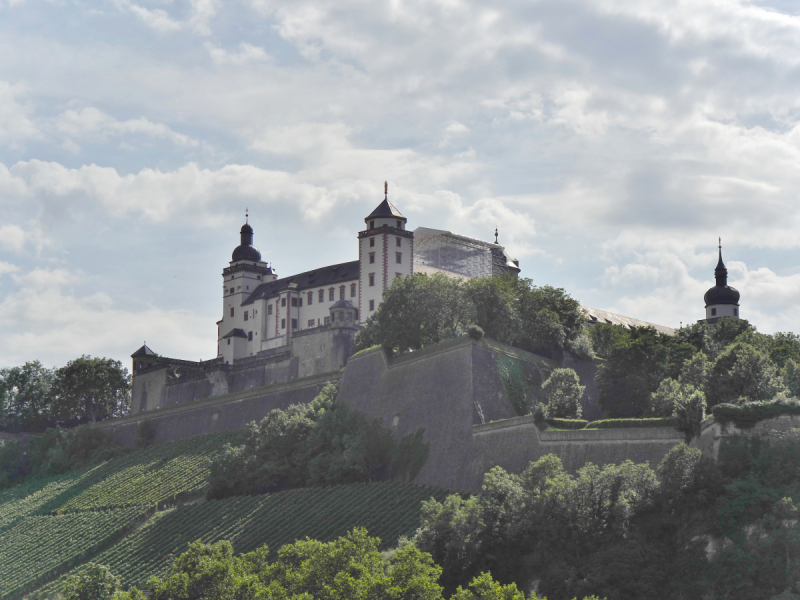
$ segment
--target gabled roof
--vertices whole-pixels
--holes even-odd
[[[131,355],[132,357],[139,356],[146,356],[144,355],[153,356],[157,356],[155,352],[154,352],[145,344],[137,350]]]
[[[397,219],[407,220],[394,205],[385,198],[366,219],[367,220],[374,218],[399,218]]]
[[[228,334],[224,335],[222,339],[237,337],[242,338],[247,338],[247,334],[241,328],[236,328],[231,330]]]
[[[603,310],[582,306],[581,309],[587,317],[590,324],[605,323],[622,326],[629,329],[633,327],[652,327],[660,333],[667,335],[675,335],[675,329],[673,328],[648,322]]]
[[[338,308],[346,308],[355,309],[354,305],[348,301],[344,299],[341,299],[336,302],[330,307],[331,309]]]
[[[332,265],[269,282],[261,283],[242,304],[242,306],[252,304],[257,300],[269,298],[288,288],[290,284],[295,284],[298,291],[338,284],[347,280],[358,279],[360,262],[356,261]]]

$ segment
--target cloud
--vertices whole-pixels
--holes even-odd
[[[6,262],[0,261],[0,276],[13,273],[15,273],[20,269],[16,265]]]
[[[166,355],[191,346],[201,358],[213,358],[215,354],[215,339],[213,323],[206,323],[196,316],[184,311],[145,307],[139,310],[123,310],[116,307],[113,299],[105,292],[79,294],[69,288],[79,283],[86,287],[86,275],[61,269],[52,270],[39,268],[26,272],[10,271],[17,285],[15,290],[0,297],[0,334],[5,341],[0,352],[0,365],[11,366],[37,359],[49,365],[59,366],[84,353],[113,357],[129,368],[128,355],[143,339],[158,340],[149,343]]]
[[[15,147],[24,141],[41,139],[42,136],[38,128],[31,119],[32,109],[29,105],[20,103],[19,98],[28,91],[24,85],[12,85],[5,81],[0,81],[0,145],[8,145]]]
[[[20,252],[22,249],[26,240],[26,235],[24,230],[17,225],[7,224],[0,226],[0,247],[13,252]]]
[[[263,48],[259,47],[243,42],[238,46],[238,52],[229,52],[208,42],[204,45],[215,65],[232,65],[241,66],[251,62],[266,61],[269,57]]]
[[[79,111],[73,110],[67,110],[58,117],[55,124],[58,131],[74,138],[87,138],[105,142],[110,136],[143,135],[153,138],[158,138],[167,140],[178,146],[195,147],[199,145],[197,141],[186,135],[176,132],[162,123],[155,123],[144,117],[124,121],[120,121],[93,107],[87,107]]]
[[[189,0],[190,8],[188,18],[183,21],[173,18],[165,9],[150,9],[134,3],[129,0],[114,0],[114,4],[121,10],[131,13],[142,23],[149,28],[160,33],[166,33],[189,29],[205,37],[211,34],[210,22],[216,14],[219,6],[219,0]]]

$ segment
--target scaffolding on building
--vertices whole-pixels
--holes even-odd
[[[414,264],[472,278],[497,276],[507,273],[515,267],[506,254],[502,246],[441,230],[437,230],[421,227],[414,230]]]

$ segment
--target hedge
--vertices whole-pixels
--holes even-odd
[[[754,402],[738,405],[722,403],[715,406],[711,409],[716,420],[721,423],[733,422],[738,428],[752,428],[760,421],[785,415],[800,415],[800,404],[797,400]]]
[[[662,418],[618,419],[609,419],[590,422],[585,427],[585,429],[600,429],[623,428],[642,428],[665,427],[678,427],[680,420],[676,417],[664,417]]]
[[[585,420],[574,419],[548,418],[543,421],[548,425],[560,429],[584,429],[589,422]]]

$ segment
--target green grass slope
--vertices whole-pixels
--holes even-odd
[[[357,526],[365,527],[371,535],[380,537],[384,548],[393,547],[400,536],[413,534],[419,525],[421,502],[432,497],[443,501],[448,492],[438,488],[395,482],[294,490],[258,496],[248,496],[208,502],[202,501],[155,514],[147,524],[97,556],[92,560],[107,566],[122,579],[123,585],[143,586],[148,576],[164,574],[174,558],[186,550],[189,542],[200,539],[207,543],[225,539],[230,540],[237,552],[248,552],[267,544],[274,553],[283,545],[307,537],[324,541],[332,541]],[[45,593],[57,591],[61,582],[53,582],[41,590]]]

